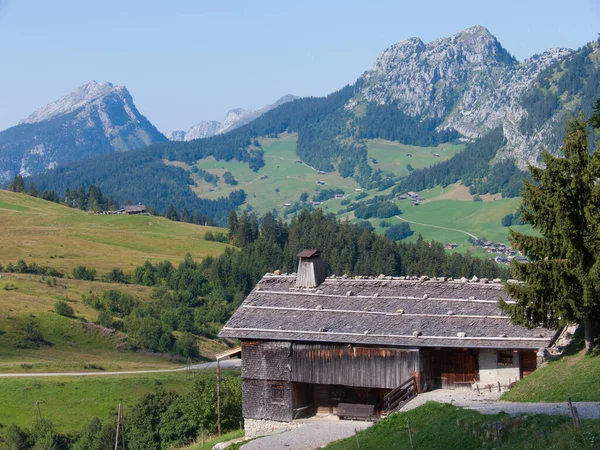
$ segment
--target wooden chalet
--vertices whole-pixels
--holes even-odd
[[[145,205],[126,205],[122,207],[125,214],[146,214],[147,212]]]
[[[513,324],[497,305],[498,300],[511,301],[499,281],[480,280],[476,281],[383,276],[375,277],[326,277],[320,252],[307,249],[299,254],[298,274],[282,275],[267,274],[260,281],[221,331],[220,336],[240,339],[242,348],[243,412],[248,435],[266,434],[269,428],[302,416],[323,412],[334,413],[351,405],[370,405],[376,415],[390,410],[389,398],[396,388],[412,383],[415,390],[496,385],[508,386],[537,368],[537,351],[552,344],[557,331],[543,328],[530,329]]]

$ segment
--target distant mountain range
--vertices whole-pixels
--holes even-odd
[[[82,184],[98,183],[104,192],[120,201],[133,199],[155,205],[160,212],[172,203],[178,207],[195,204],[197,198],[190,188],[194,183],[190,173],[164,161],[180,161],[190,165],[210,155],[218,160],[235,160],[246,163],[256,172],[264,165],[263,154],[256,147],[256,138],[287,132],[298,133],[296,152],[299,158],[318,170],[339,172],[342,177],[353,177],[362,187],[375,188],[395,186],[399,189],[418,190],[462,180],[467,187],[477,185],[478,192],[485,193],[493,179],[494,189],[510,183],[512,193],[516,192],[527,163],[538,164],[541,148],[558,153],[567,120],[575,114],[590,114],[596,99],[600,97],[600,41],[593,41],[577,50],[552,49],[519,63],[485,27],[476,26],[427,44],[414,37],[387,48],[356,82],[322,98],[307,97],[293,101],[279,101],[279,106],[250,113],[235,110],[224,122],[202,122],[196,129],[169,135],[173,140],[184,138],[183,142],[157,143],[133,152],[116,152],[71,164],[32,178],[38,187],[62,190]],[[368,163],[367,139],[380,138],[418,146],[433,146],[452,140],[475,144],[449,160],[427,169],[416,170],[402,180],[385,177]],[[56,107],[62,114],[52,119],[16,127],[41,126],[48,132],[78,136],[88,122],[69,119],[93,107],[81,106],[76,95],[69,108]],[[8,171],[0,158],[0,170],[8,174],[20,169],[24,173],[35,173],[28,161],[39,153],[34,144],[44,141],[30,137],[36,134],[22,128],[19,134],[12,132],[12,147],[7,145],[6,131],[0,134],[0,156],[5,162],[19,135],[27,138],[26,151]],[[36,167],[38,172],[62,162],[52,161]],[[131,116],[118,114],[127,124]],[[100,97],[89,105],[106,102]],[[211,134],[216,134],[206,139],[192,139]],[[157,131],[157,139],[167,140]]]
[[[125,87],[91,81],[59,99],[39,109],[15,126],[0,132],[0,183],[6,182],[17,173],[25,176],[43,172],[63,164],[110,152],[136,149],[168,140],[137,109],[130,94]]]
[[[228,132],[252,121],[269,111],[283,104],[301,98],[293,95],[289,94],[282,97],[274,103],[266,106],[258,110],[250,110],[239,108],[233,109],[228,112],[222,122],[202,120],[190,128],[187,132],[180,130],[166,132],[165,135],[169,140],[176,141],[188,141],[201,138],[205,138]]]

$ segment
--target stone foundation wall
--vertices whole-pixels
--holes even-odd
[[[244,421],[245,437],[249,439],[261,436],[269,435],[282,430],[289,430],[298,426],[298,424],[294,422],[283,422],[261,419],[253,419],[245,418]]]

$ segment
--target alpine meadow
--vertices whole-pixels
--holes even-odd
[[[593,33],[600,9],[579,0],[568,8],[540,2],[494,5],[434,4],[272,4],[265,0],[245,5],[197,4],[188,0],[168,6],[137,1],[80,6],[64,0],[50,6],[36,0],[31,4],[0,4],[0,35],[8,45],[0,51],[14,65],[0,75],[3,106],[0,111],[0,450],[399,449],[600,448],[599,334],[600,326],[600,39]]]

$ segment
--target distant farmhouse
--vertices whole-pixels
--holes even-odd
[[[143,205],[126,205],[122,207],[125,214],[146,214],[147,212],[146,207]]]
[[[557,334],[555,330],[517,326],[497,306],[498,299],[511,302],[499,281],[412,277],[326,277],[324,261],[317,250],[304,250],[299,255],[298,275],[265,275],[221,331],[220,336],[240,339],[242,348],[243,412],[247,437],[265,434],[300,417],[326,412],[349,417],[371,417],[395,411],[417,392],[439,388],[475,388],[501,385],[503,389],[536,369],[544,349],[552,344]]]

